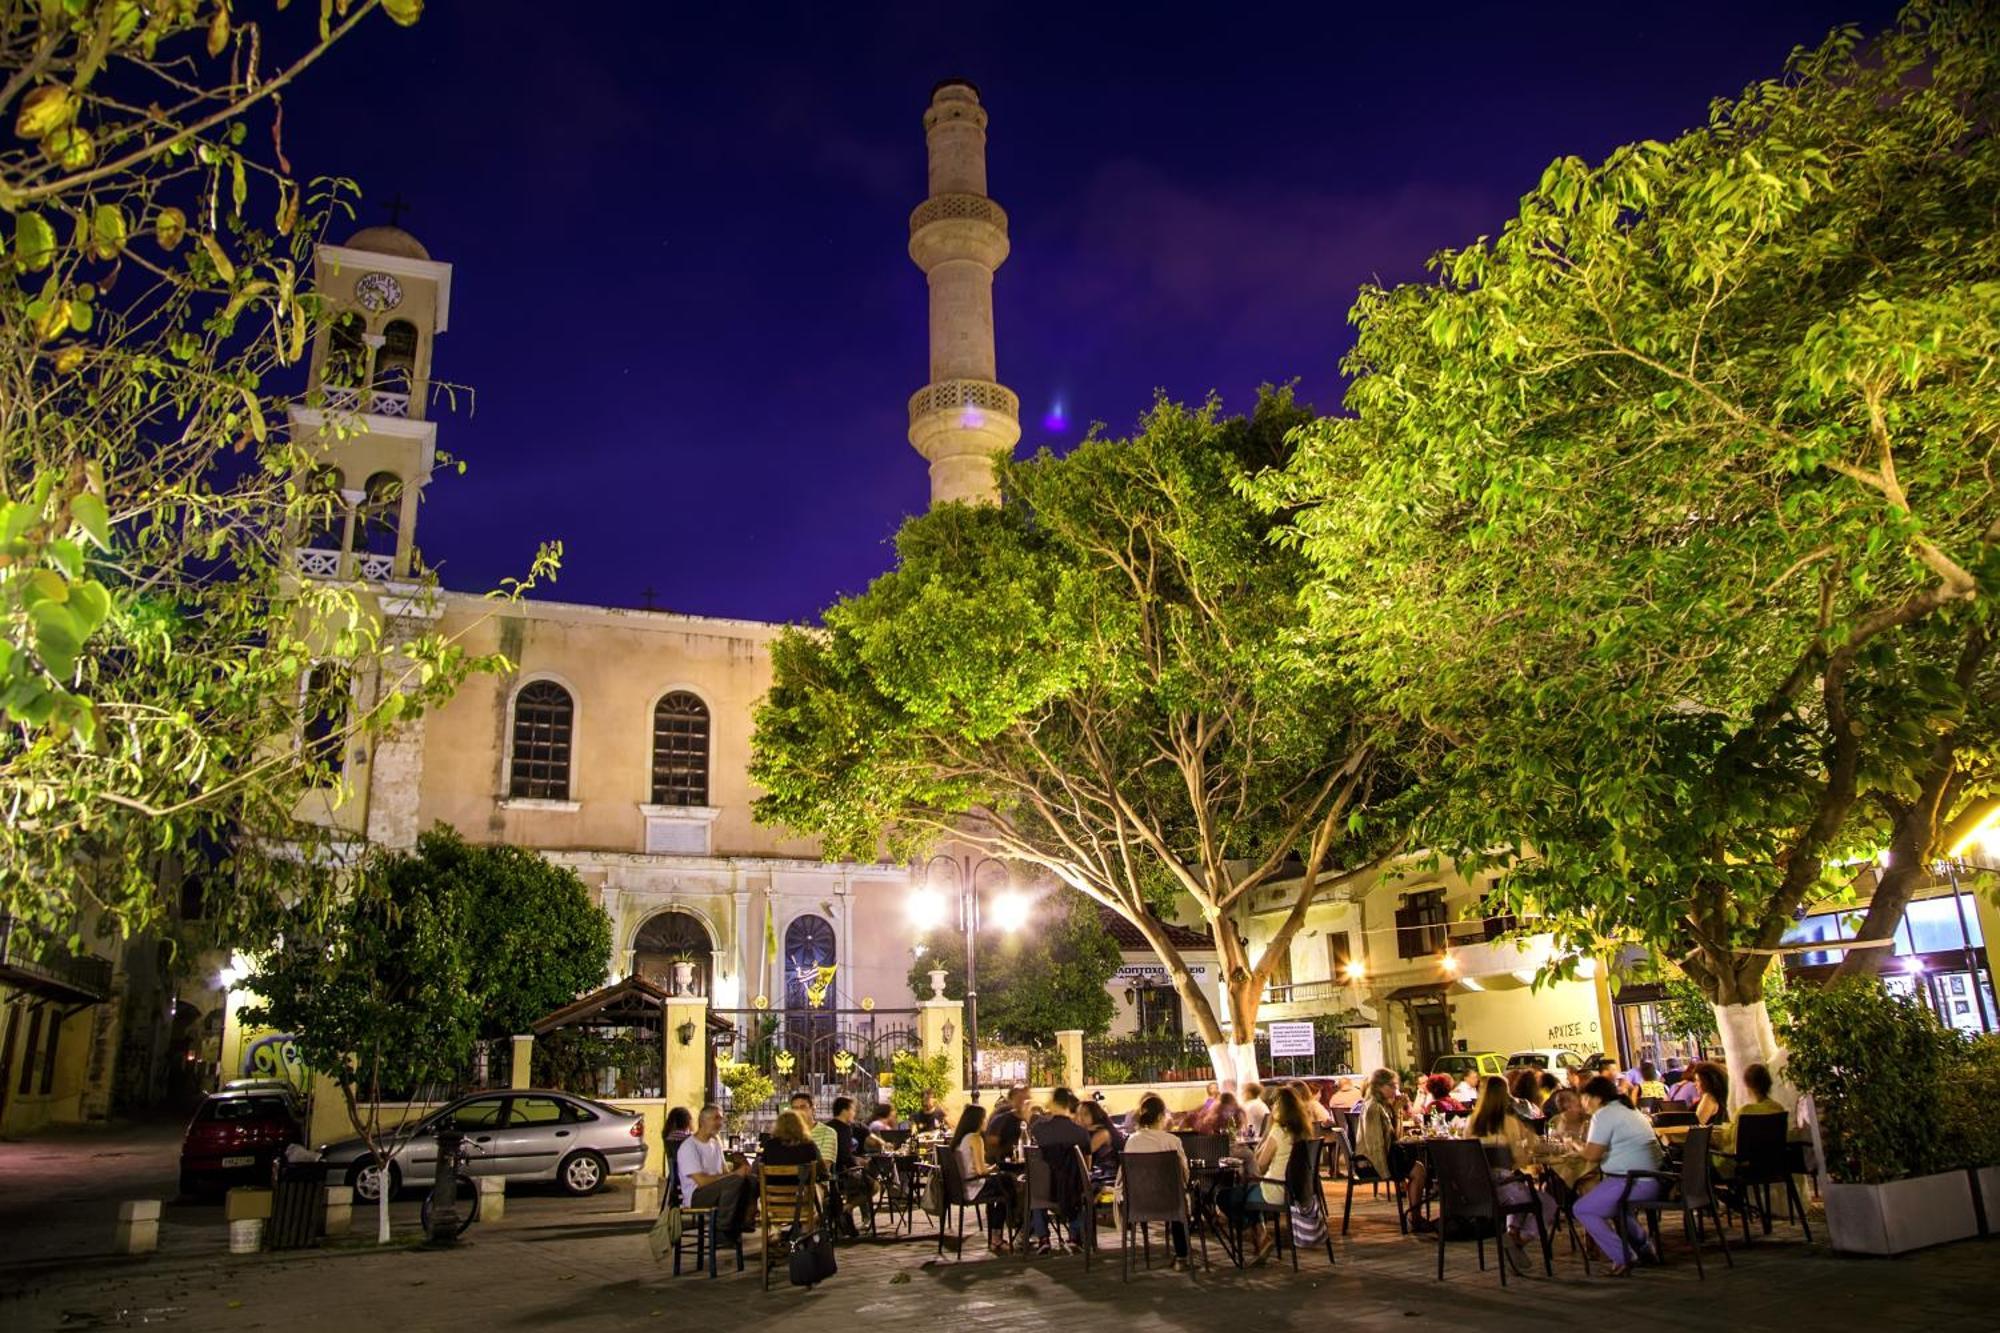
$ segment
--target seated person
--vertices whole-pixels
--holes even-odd
[[[977,1103],[970,1103],[962,1111],[952,1134],[949,1150],[954,1156],[964,1189],[964,1201],[982,1203],[986,1211],[990,1250],[995,1253],[1010,1253],[1011,1248],[1006,1239],[1006,1228],[1015,1213],[1015,1193],[1012,1180],[1004,1174],[991,1169],[986,1156],[986,1110]]]
[[[874,1108],[873,1113],[867,1127],[870,1133],[895,1132],[906,1128],[899,1121],[893,1105],[889,1103],[877,1103]]]
[[[1246,1131],[1253,1137],[1261,1137],[1271,1109],[1264,1100],[1265,1089],[1255,1081],[1245,1084],[1241,1103]]]
[[[1488,1147],[1503,1147],[1511,1153],[1512,1169],[1494,1171],[1496,1195],[1500,1204],[1538,1203],[1538,1215],[1519,1213],[1509,1215],[1502,1247],[1505,1259],[1524,1275],[1530,1270],[1521,1234],[1532,1221],[1537,1225],[1536,1237],[1555,1224],[1556,1204],[1553,1196],[1535,1191],[1532,1185],[1519,1178],[1518,1170],[1548,1154],[1542,1140],[1513,1109],[1513,1098],[1504,1079],[1496,1075],[1488,1078],[1472,1111],[1467,1134]]]
[[[1333,1109],[1343,1111],[1362,1101],[1363,1093],[1356,1080],[1347,1078],[1338,1078],[1330,1096],[1330,1104]]]
[[[1242,1110],[1233,1093],[1221,1092],[1213,1101],[1207,1102],[1190,1119],[1188,1128],[1197,1133],[1235,1137],[1241,1130],[1244,1120]]]
[[[1080,1101],[1067,1086],[1053,1089],[1049,1111],[1034,1127],[1036,1149],[1051,1166],[1052,1179],[1057,1182],[1060,1196],[1061,1183],[1066,1180],[1081,1190],[1076,1209],[1067,1220],[1071,1237],[1079,1243],[1087,1233],[1093,1199],[1088,1179],[1076,1182],[1073,1171],[1066,1172],[1058,1163],[1066,1149],[1080,1150],[1087,1165],[1092,1153],[1092,1133],[1079,1119]],[[1047,1209],[1036,1208],[1028,1216],[1028,1232],[1036,1249],[1044,1253],[1049,1249]]]
[[[1745,1067],[1743,1081],[1753,1096],[1753,1100],[1737,1108],[1730,1123],[1717,1127],[1711,1141],[1712,1151],[1732,1155],[1718,1164],[1723,1174],[1732,1174],[1734,1169],[1733,1155],[1736,1149],[1738,1131],[1744,1117],[1754,1115],[1776,1115],[1789,1118],[1790,1112],[1780,1103],[1770,1097],[1773,1081],[1768,1068],[1761,1063],[1753,1063]]]
[[[1137,1125],[1125,1139],[1121,1165],[1130,1157],[1146,1154],[1170,1153],[1178,1156],[1184,1182],[1188,1173],[1185,1147],[1180,1138],[1166,1130],[1167,1111],[1163,1101],[1157,1094],[1147,1093],[1132,1113]],[[1183,1222],[1168,1223],[1168,1233],[1174,1256],[1173,1267],[1177,1271],[1186,1267],[1189,1254],[1189,1237],[1187,1224]],[[1123,1178],[1121,1173],[1119,1188],[1122,1199]]]
[[[1642,1103],[1664,1101],[1667,1095],[1667,1086],[1660,1077],[1654,1063],[1649,1060],[1642,1060],[1638,1068],[1637,1089],[1637,1098]]]
[[[1527,1120],[1540,1120],[1544,1114],[1539,1093],[1538,1071],[1531,1068],[1522,1068],[1514,1071],[1509,1081],[1509,1101],[1511,1108],[1516,1115]]]
[[[1291,1087],[1280,1087],[1274,1104],[1268,1133],[1251,1160],[1247,1174],[1255,1178],[1222,1190],[1217,1201],[1230,1221],[1238,1227],[1250,1220],[1254,1261],[1262,1261],[1275,1245],[1275,1236],[1267,1232],[1262,1220],[1267,1214],[1249,1212],[1250,1204],[1272,1205],[1284,1203],[1286,1196],[1283,1178],[1290,1162],[1292,1146],[1311,1135],[1311,1125],[1299,1098]]]
[[[872,1184],[862,1168],[861,1158],[865,1151],[866,1131],[856,1121],[855,1103],[851,1097],[837,1096],[832,1104],[832,1128],[836,1135],[836,1155],[833,1166],[833,1178],[839,1187],[838,1226],[842,1234],[851,1237],[859,1234],[850,1210],[856,1206],[866,1207],[872,1199]]]
[[[1473,1069],[1462,1070],[1451,1086],[1450,1098],[1464,1108],[1471,1108],[1480,1094],[1480,1079],[1477,1071]]]
[[[778,1115],[772,1131],[762,1142],[760,1165],[783,1166],[811,1166],[810,1179],[824,1179],[827,1170],[817,1147],[812,1141],[805,1121],[794,1111],[788,1109]]]
[[[1127,1136],[1113,1123],[1101,1104],[1093,1099],[1083,1099],[1078,1105],[1076,1119],[1090,1134],[1090,1147],[1087,1154],[1093,1176],[1103,1181],[1115,1179],[1119,1161]]]
[[[946,1128],[946,1114],[939,1105],[936,1093],[927,1089],[923,1094],[921,1108],[911,1117],[911,1127],[918,1132],[929,1133],[940,1131]]]
[[[1014,1085],[1007,1090],[1000,1105],[985,1123],[984,1130],[986,1158],[989,1162],[1000,1162],[1012,1159],[1029,1125],[1029,1089],[1023,1085]]]
[[[716,1233],[721,1243],[734,1245],[747,1221],[755,1190],[749,1188],[750,1171],[747,1164],[727,1165],[720,1137],[722,1118],[720,1107],[712,1103],[702,1106],[694,1132],[683,1138],[675,1149],[675,1166],[684,1207],[714,1209]]]
[[[1695,1081],[1700,1091],[1694,1105],[1695,1123],[1701,1126],[1713,1126],[1724,1122],[1728,1115],[1728,1094],[1727,1077],[1721,1066],[1713,1062],[1704,1061],[1694,1067]]]
[[[1465,1114],[1466,1107],[1453,1096],[1454,1083],[1450,1075],[1440,1073],[1428,1076],[1423,1083],[1423,1094],[1418,1100],[1418,1112],[1426,1117],[1434,1110],[1450,1117],[1457,1117]]]

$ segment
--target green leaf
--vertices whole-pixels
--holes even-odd
[[[383,9],[394,22],[402,26],[410,26],[419,21],[424,8],[423,0],[383,0]]]
[[[127,242],[127,222],[123,209],[111,204],[101,204],[94,210],[92,225],[92,254],[101,259],[108,260],[116,258],[123,250]]]
[[[102,499],[96,495],[88,492],[83,492],[71,498],[70,507],[71,516],[94,545],[103,550],[109,550],[109,517],[107,508]]]
[[[64,606],[54,602],[45,601],[36,604],[29,613],[35,629],[37,652],[49,673],[60,680],[67,680],[74,673],[76,661],[85,637],[71,612]]]
[[[54,259],[57,243],[53,229],[40,214],[30,212],[19,215],[16,224],[14,250],[16,261],[23,270],[33,272],[47,268]]]

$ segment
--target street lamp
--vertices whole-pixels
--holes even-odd
[[[1008,869],[1005,861],[989,856],[937,854],[925,862],[923,882],[911,892],[907,907],[911,923],[925,933],[943,927],[951,915],[948,895],[933,882],[939,863],[951,866],[958,890],[960,923],[965,945],[965,978],[964,1007],[970,1068],[969,1091],[975,1103],[979,1093],[977,990],[975,940],[983,920],[977,884],[977,875],[989,865]],[[1010,934],[1026,925],[1031,904],[1027,897],[1010,887],[996,896],[992,904],[994,924]]]

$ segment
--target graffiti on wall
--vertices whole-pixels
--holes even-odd
[[[282,1079],[298,1087],[304,1087],[306,1072],[299,1058],[294,1035],[287,1033],[267,1033],[244,1047],[240,1077]]]

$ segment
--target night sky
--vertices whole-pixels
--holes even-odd
[[[286,141],[295,172],[352,176],[367,190],[362,223],[387,221],[383,200],[407,200],[403,224],[455,270],[451,327],[436,350],[437,377],[472,388],[473,407],[440,417],[439,445],[470,465],[430,486],[417,539],[450,588],[481,591],[526,569],[538,539],[560,538],[568,549],[554,598],[706,614],[803,620],[887,567],[896,523],[927,504],[926,464],[906,443],[905,400],[927,379],[926,286],[906,254],[906,215],[926,194],[921,113],[940,78],[970,77],[989,109],[989,190],[1009,212],[1013,254],[996,278],[999,377],[1022,396],[1023,448],[1074,443],[1094,420],[1125,431],[1158,390],[1247,408],[1259,382],[1296,379],[1306,399],[1333,410],[1356,287],[1419,278],[1428,253],[1498,229],[1550,159],[1673,134],[1839,21],[1885,26],[1890,3],[1403,5],[679,5],[650,0],[580,2],[567,28],[528,0],[435,0],[414,30],[374,22],[320,63],[287,99]]]

